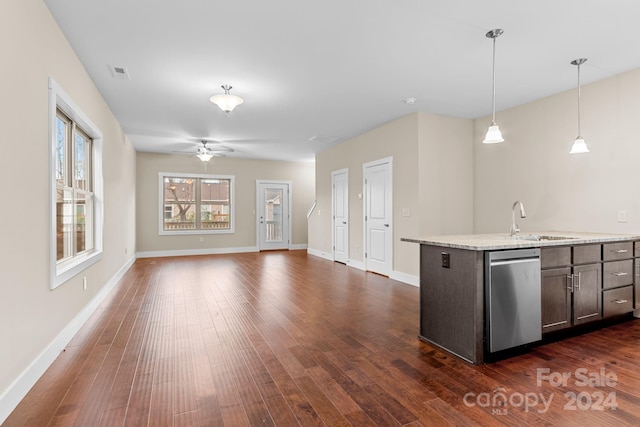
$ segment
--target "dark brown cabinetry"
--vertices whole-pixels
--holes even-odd
[[[541,277],[542,319],[542,332],[546,333],[597,320],[602,318],[602,284],[601,245],[581,245],[573,247],[564,247],[542,248],[541,257],[542,273]]]
[[[551,332],[601,319],[631,312],[635,308],[640,308],[640,242],[625,241],[612,243],[579,245],[563,247],[541,248],[542,282],[542,325],[543,333]]]
[[[569,284],[569,278],[571,274],[571,267],[542,270],[541,275],[541,298],[542,332],[545,333],[570,327],[572,323],[572,294]]]
[[[635,301],[634,308],[640,309],[640,242],[635,242],[634,247],[634,289]]]
[[[609,317],[631,312],[634,307],[633,284],[634,286],[634,242],[628,241],[629,242],[609,243],[603,245],[603,317]]]

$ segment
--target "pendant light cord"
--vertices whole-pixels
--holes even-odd
[[[498,36],[494,36],[493,39],[493,49],[492,70],[492,124],[495,124],[495,100],[496,96],[495,83],[495,55],[496,37]]]
[[[578,82],[578,132],[578,137],[581,137],[581,112],[580,108],[581,102],[581,94],[580,73],[580,68],[581,64],[577,64]]]

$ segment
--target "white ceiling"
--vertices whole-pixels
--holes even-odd
[[[233,0],[44,0],[137,150],[154,152],[195,151],[194,139],[212,138],[235,150],[231,157],[312,161],[315,153],[324,150],[332,143],[308,141],[318,135],[347,139],[416,110],[473,119],[491,114],[491,39],[485,38],[486,31],[501,27],[505,33],[496,40],[496,99],[497,111],[577,87],[577,71],[569,62],[578,57],[589,58],[581,68],[581,82],[585,84],[640,67],[640,0],[548,0],[526,1],[502,0]],[[231,92],[246,99],[229,117],[208,101],[211,95],[222,92],[221,84],[233,85]],[[110,66],[126,67],[131,80],[114,79]],[[418,99],[412,106],[401,101],[409,96]],[[567,120],[575,119],[575,112],[568,112]]]

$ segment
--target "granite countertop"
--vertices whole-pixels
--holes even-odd
[[[480,251],[491,250],[511,249],[530,248],[595,243],[602,243],[632,240],[640,240],[640,235],[575,232],[547,231],[543,232],[528,232],[520,233],[517,239],[510,237],[508,233],[435,236],[427,236],[416,238],[401,238],[401,241],[438,246]],[[548,236],[554,239],[528,240],[534,236]]]

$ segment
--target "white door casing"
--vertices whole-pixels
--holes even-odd
[[[393,223],[392,219],[393,199],[392,174],[392,158],[386,158],[374,162],[370,162],[363,165],[364,177],[364,224],[365,270],[388,276],[392,273],[393,261]]]
[[[259,250],[266,250],[289,249],[290,245],[291,223],[290,219],[291,209],[290,201],[291,187],[290,182],[276,181],[266,181],[258,180],[256,192],[257,196],[257,207],[256,212],[257,226],[257,241]]]
[[[349,210],[348,189],[348,169],[343,169],[332,172],[332,212],[333,234],[332,232],[333,241],[332,245],[333,249],[333,260],[347,264],[349,256],[349,225],[348,214]]]

